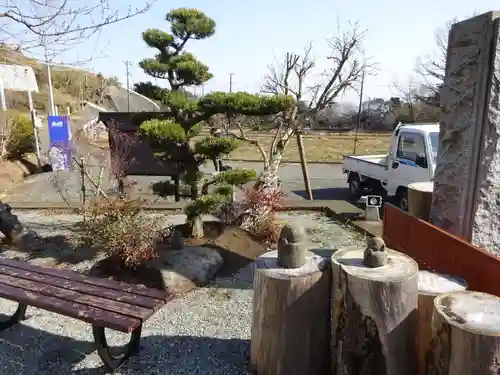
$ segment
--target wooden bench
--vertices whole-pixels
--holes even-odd
[[[32,306],[86,322],[92,325],[93,335],[98,354],[109,372],[113,372],[131,356],[138,351],[143,323],[149,318],[173,296],[165,292],[135,285],[131,285],[110,280],[91,277],[66,270],[41,267],[9,259],[0,259],[0,297],[13,301],[18,302],[18,308],[13,315],[0,322],[0,330],[4,330],[24,319],[27,306]],[[105,328],[131,334],[129,342],[121,348],[110,348],[107,343],[105,335]]]

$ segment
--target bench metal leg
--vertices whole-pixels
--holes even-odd
[[[6,330],[7,329],[21,321],[25,319],[26,309],[27,309],[27,305],[22,304],[18,304],[18,307],[14,314],[10,316],[3,320],[0,320],[0,331]]]
[[[98,354],[108,370],[111,373],[115,372],[127,359],[138,352],[142,329],[142,324],[132,331],[129,343],[121,347],[109,347],[105,335],[105,328],[92,326],[94,339]]]

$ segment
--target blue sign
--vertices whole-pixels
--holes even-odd
[[[68,116],[48,116],[48,129],[50,144],[50,148],[48,154],[51,165],[53,170],[61,170],[69,168],[71,161],[71,147],[69,129],[68,120]]]

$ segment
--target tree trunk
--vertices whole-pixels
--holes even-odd
[[[280,164],[282,159],[282,155],[281,151],[277,150],[271,156],[269,161],[269,165],[267,166],[259,177],[257,184],[260,188],[266,188],[279,189],[279,180],[278,175]]]
[[[409,205],[408,210],[410,214],[424,220],[428,221],[430,217],[430,213],[432,204],[433,190],[433,184],[432,180],[427,182],[420,182],[412,183],[408,185],[408,201]]]
[[[332,356],[333,375],[410,375],[415,374],[416,366],[415,334],[416,330],[418,275],[418,266],[414,260],[404,254],[388,249],[389,264],[375,268],[370,268],[363,265],[364,248],[349,247],[337,250],[332,257]]]
[[[500,373],[500,298],[485,293],[464,291],[444,294],[436,297],[434,302],[433,333],[431,348],[427,357],[427,375],[496,375]]]
[[[256,269],[254,279],[254,289],[250,364],[257,375],[322,375],[329,372],[329,317],[331,274],[329,262],[323,258],[309,252],[305,266],[293,269],[285,269],[278,266],[276,250],[263,255],[256,260]]]
[[[459,291],[464,291],[467,287],[467,283],[463,279],[421,270],[418,275],[418,322],[416,342],[417,342],[418,366],[418,375],[425,375],[426,367],[426,355],[430,348],[432,336],[432,319],[434,308],[434,303],[435,297],[441,294]]]
[[[204,234],[203,221],[201,216],[197,216],[191,220],[192,239],[193,238],[203,238]]]
[[[280,185],[278,175],[279,168],[281,160],[281,152],[275,152],[271,157],[269,164],[261,174],[255,184],[254,189],[265,191],[280,190]],[[258,207],[251,207],[245,210],[244,214],[242,214],[239,220],[241,222],[240,227],[243,229],[248,230],[264,219],[268,216],[272,208],[265,206]]]

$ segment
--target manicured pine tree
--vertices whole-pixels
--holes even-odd
[[[169,109],[168,119],[151,119],[142,123],[140,129],[141,134],[147,137],[158,159],[163,162],[176,164],[182,173],[182,179],[192,200],[186,209],[187,219],[192,227],[192,237],[203,237],[202,215],[209,214],[231,199],[233,192],[233,186],[243,185],[256,177],[254,171],[242,169],[235,169],[208,176],[201,171],[201,167],[207,160],[229,154],[238,147],[238,141],[230,137],[217,138],[210,136],[200,139],[194,139],[211,116],[221,113],[230,116],[241,114],[253,116],[267,115],[281,112],[293,105],[292,97],[276,95],[270,96],[255,95],[244,92],[231,93],[213,92],[198,99],[188,93],[187,88],[200,86],[212,78],[209,68],[185,49],[189,41],[207,39],[215,34],[216,22],[197,9],[180,8],[172,10],[165,16],[170,25],[170,33],[153,28],[143,32],[142,36],[147,45],[159,51],[155,57],[142,60],[139,65],[150,77],[167,80],[169,88],[161,90],[161,100]],[[156,191],[160,196],[166,189],[160,189],[157,184]]]

